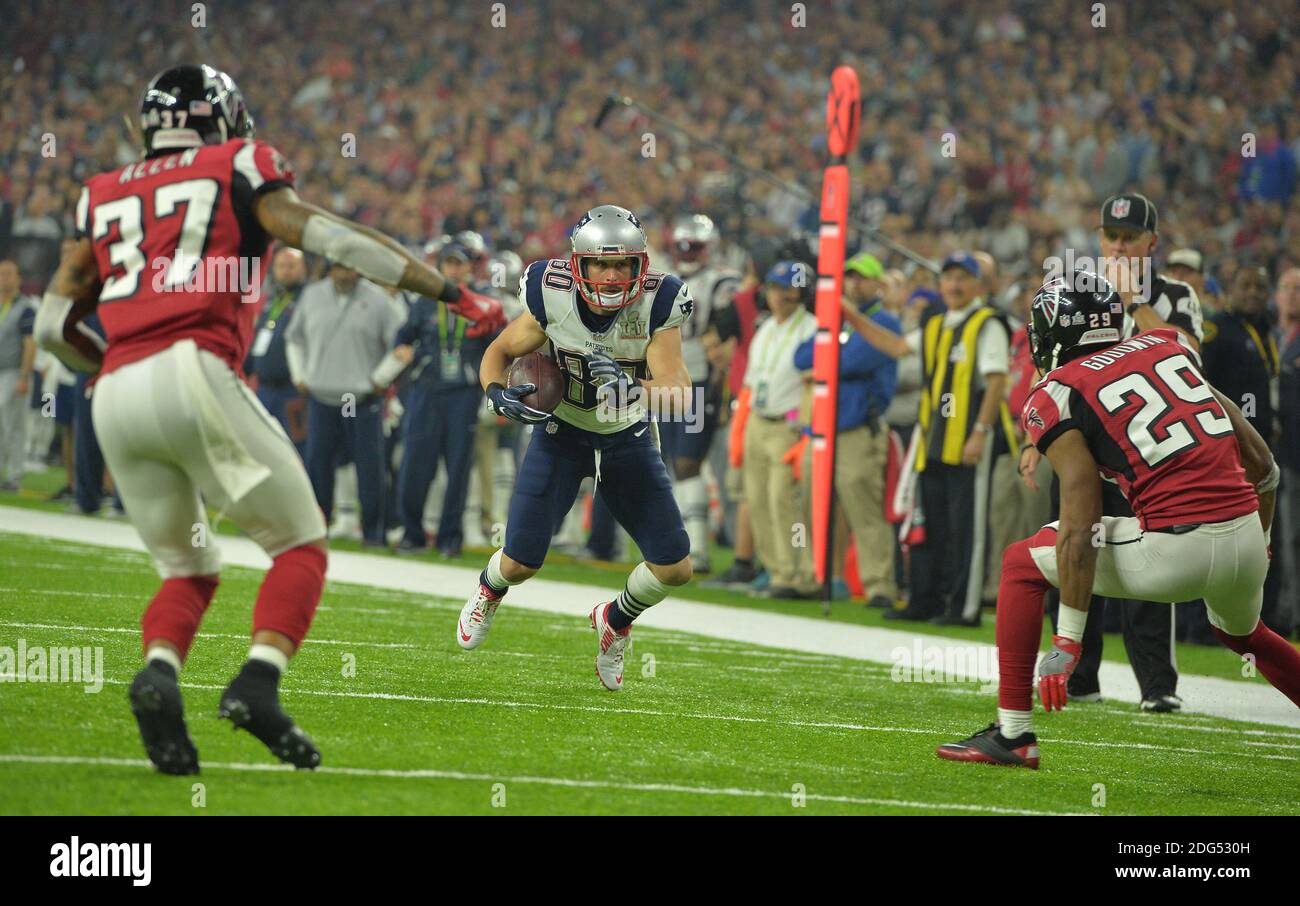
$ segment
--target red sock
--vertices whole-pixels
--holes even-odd
[[[167,640],[178,649],[182,662],[186,657],[203,615],[214,595],[219,583],[219,575],[179,577],[165,579],[142,617],[142,640],[146,652],[154,640]]]
[[[1029,548],[1055,544],[1055,530],[1043,529],[1035,537],[1010,544],[1004,555],[997,603],[996,622],[996,640],[999,657],[999,707],[1007,710],[1026,711],[1033,709],[1033,677],[1041,638],[1045,594],[1051,587],[1029,552]]]
[[[325,578],[327,559],[325,551],[311,543],[287,550],[275,558],[260,587],[254,610],[253,621],[254,633],[264,630],[275,631],[289,638],[296,647],[305,639],[321,596]]]
[[[1300,651],[1260,621],[1250,636],[1231,636],[1216,627],[1211,627],[1216,635],[1228,648],[1241,655],[1253,654],[1257,668],[1272,685],[1300,707]]]

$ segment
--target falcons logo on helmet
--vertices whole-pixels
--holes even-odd
[[[1043,311],[1049,325],[1056,323],[1059,308],[1061,301],[1061,292],[1068,288],[1066,280],[1061,277],[1042,287],[1039,294],[1038,304]]]

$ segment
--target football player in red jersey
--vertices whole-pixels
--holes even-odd
[[[273,238],[352,268],[368,278],[446,301],[471,321],[500,320],[500,303],[454,285],[385,236],[298,199],[294,171],[271,145],[253,139],[253,119],[231,77],[206,65],[183,65],[161,72],[147,86],[140,109],[145,158],[86,181],[76,209],[78,238],[49,285],[34,329],[40,343],[75,368],[99,372],[93,396],[93,424],[127,511],[164,580],[141,619],[146,664],[130,687],[130,699],[148,756],[160,772],[180,775],[199,771],[197,752],[187,732],[177,675],[217,587],[220,559],[210,537],[206,506],[224,512],[265,550],[273,561],[255,600],[250,656],[220,698],[219,716],[252,733],[282,760],[303,769],[318,766],[321,753],[278,704],[279,677],[306,636],[322,591],[327,561],[324,521],[294,445],[239,378],[257,312],[259,273]],[[106,349],[92,343],[78,322],[95,308],[107,334]]]
[[[945,759],[1037,768],[1039,748],[1031,726],[1033,673],[1042,624],[1044,595],[1050,586],[1061,589],[1061,610],[1053,646],[1039,664],[1039,693],[1047,711],[1065,707],[1067,680],[1078,659],[1091,595],[1155,601],[1204,599],[1215,634],[1234,652],[1253,655],[1258,670],[1293,702],[1300,706],[1300,653],[1260,621],[1263,582],[1269,565],[1268,540],[1279,470],[1264,442],[1236,408],[1203,379],[1195,346],[1175,329],[1148,330],[1120,343],[1124,304],[1108,282],[1094,274],[1081,272],[1045,283],[1033,301],[1029,331],[1033,357],[1044,377],[1030,392],[1020,416],[1027,436],[1049,458],[1061,484],[1060,520],[1006,549],[998,600],[999,722],[964,740],[939,747],[936,754]],[[1102,517],[1100,472],[1118,481],[1136,516]]]

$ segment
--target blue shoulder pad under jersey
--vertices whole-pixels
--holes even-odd
[[[526,308],[544,329],[547,324],[547,320],[542,290],[542,279],[549,262],[544,259],[533,262],[527,267],[521,280],[521,296]]]

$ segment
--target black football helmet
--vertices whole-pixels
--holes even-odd
[[[1092,352],[1120,341],[1124,323],[1124,308],[1122,299],[1108,280],[1098,274],[1080,270],[1069,276],[1059,276],[1049,279],[1038,291],[1033,299],[1027,331],[1033,362],[1044,374],[1085,352]]]
[[[254,122],[241,93],[229,75],[205,64],[188,64],[170,68],[156,75],[149,83],[141,102],[140,123],[147,157],[160,150],[194,145],[193,137],[183,130],[193,130],[203,144],[220,144],[230,139],[251,137],[254,132]]]

